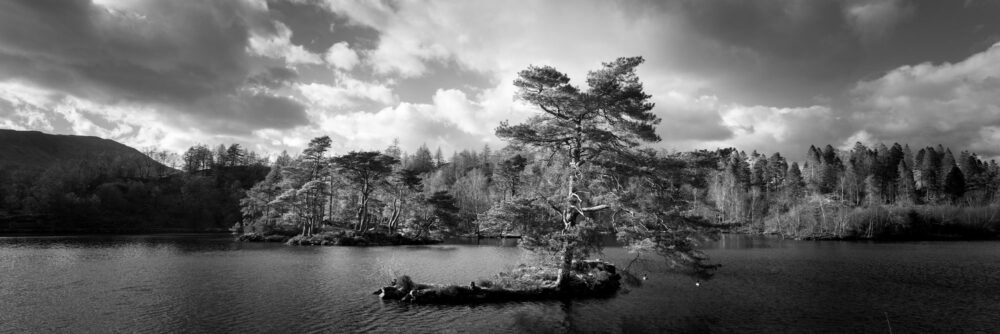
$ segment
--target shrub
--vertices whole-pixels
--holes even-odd
[[[476,284],[480,287],[483,288],[490,288],[494,287],[494,283],[490,280],[484,279],[479,279]]]
[[[413,289],[415,285],[411,278],[407,275],[402,275],[396,278],[396,287],[402,292],[406,293]]]

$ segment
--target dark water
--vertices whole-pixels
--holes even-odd
[[[459,333],[588,332],[624,333],[639,332],[774,332],[889,333],[936,332],[1000,332],[1000,242],[939,242],[899,243],[813,242],[729,236],[707,251],[724,266],[714,279],[696,286],[694,279],[669,273],[656,262],[643,263],[637,271],[650,277],[643,285],[612,299],[580,301],[516,303],[469,306],[417,306],[377,300],[370,292],[386,283],[394,273],[407,273],[422,282],[464,283],[493,274],[526,260],[518,248],[493,245],[445,245],[422,247],[294,247],[270,244],[239,244],[223,236],[180,236],[78,237],[0,237],[0,332],[61,332],[84,333],[136,332],[198,333],[243,332],[455,332]],[[624,265],[628,254],[609,248],[602,257]]]

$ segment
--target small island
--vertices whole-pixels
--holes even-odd
[[[571,273],[566,284],[560,284],[557,269],[551,268],[521,265],[510,272],[503,272],[490,279],[482,279],[477,282],[473,281],[468,285],[433,285],[416,283],[408,276],[404,275],[394,279],[390,285],[377,290],[373,293],[384,300],[395,300],[420,304],[455,304],[488,303],[553,299],[594,298],[610,297],[619,291],[621,276],[614,265],[600,260],[574,261]]]
[[[364,234],[349,230],[341,230],[334,232],[325,232],[308,235],[264,234],[253,232],[240,235],[235,240],[246,242],[276,242],[299,246],[389,246],[412,245],[428,245],[441,243],[443,240],[426,237],[414,237],[396,233],[392,234],[372,232]]]

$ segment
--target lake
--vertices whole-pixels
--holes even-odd
[[[82,333],[136,332],[165,333],[291,332],[520,333],[581,332],[621,333],[654,332],[773,333],[777,332],[888,333],[943,332],[1000,332],[1000,241],[891,243],[783,240],[776,238],[729,235],[705,248],[714,261],[724,264],[715,277],[706,282],[669,272],[662,263],[652,260],[632,266],[649,279],[611,299],[493,304],[462,306],[427,306],[380,300],[370,293],[389,282],[394,274],[408,274],[419,282],[466,284],[531,259],[510,241],[487,240],[480,244],[450,244],[414,247],[302,247],[234,242],[226,235],[153,235],[135,236],[0,237],[0,332],[59,332]],[[607,248],[600,257],[624,266],[631,257],[620,248]]]

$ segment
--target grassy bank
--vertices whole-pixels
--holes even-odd
[[[887,240],[936,240],[949,239],[964,240],[1000,238],[1000,207],[994,206],[971,207],[947,205],[891,206],[850,207],[833,203],[811,202],[797,206],[786,212],[770,216],[763,223],[763,227],[756,230],[761,232],[805,239],[864,239]]]

